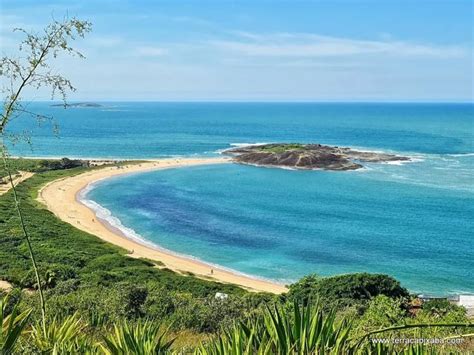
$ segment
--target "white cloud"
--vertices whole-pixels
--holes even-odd
[[[376,40],[363,40],[344,38],[325,36],[313,34],[281,33],[262,35],[245,32],[232,32],[240,38],[236,40],[214,40],[209,43],[222,50],[231,51],[250,56],[281,57],[340,57],[357,55],[378,54],[396,56],[429,57],[449,58],[462,57],[468,55],[468,49],[457,45],[440,45],[422,44],[388,39]]]
[[[2,13],[1,16],[0,28],[2,32],[11,32],[16,28],[23,28],[28,29],[34,26],[30,23],[26,21],[21,17],[17,15],[13,15],[7,14]]]
[[[135,54],[140,55],[138,56],[153,57],[168,55],[169,51],[167,48],[158,47],[154,46],[140,46],[135,48]]]
[[[121,38],[117,36],[99,36],[92,34],[87,40],[87,44],[92,46],[103,47],[108,47],[106,48],[115,47],[121,45],[123,42],[122,38]]]

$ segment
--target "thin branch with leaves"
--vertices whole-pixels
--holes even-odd
[[[32,116],[39,122],[52,119],[48,116],[28,110],[22,101],[22,95],[25,89],[29,87],[37,90],[42,88],[50,90],[52,99],[59,95],[65,106],[68,92],[75,91],[70,81],[60,74],[54,72],[50,65],[52,60],[62,54],[70,55],[85,58],[82,54],[69,45],[69,42],[85,36],[91,29],[91,23],[73,18],[69,19],[65,18],[62,22],[54,20],[45,28],[41,34],[31,33],[18,27],[14,31],[24,33],[25,39],[20,43],[18,57],[3,56],[0,60],[0,75],[5,83],[2,89],[5,96],[3,108],[0,118],[0,147],[3,163],[13,194],[15,208],[18,215],[23,236],[26,242],[37,282],[42,318],[42,329],[46,334],[46,308],[40,274],[25,217],[22,212],[20,200],[14,183],[9,163],[7,140],[23,139],[21,136],[7,132],[8,125],[14,119],[27,115]],[[29,138],[25,139],[29,142]]]

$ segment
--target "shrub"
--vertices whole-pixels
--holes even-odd
[[[394,299],[388,297],[384,295],[378,295],[369,302],[366,310],[358,322],[358,333],[362,333],[367,331],[399,324],[404,322],[404,318],[407,314],[404,309],[402,301],[400,298]]]
[[[341,309],[350,306],[365,306],[367,302],[379,295],[384,295],[391,298],[409,297],[408,291],[400,285],[398,281],[388,275],[378,274],[356,273],[323,278],[319,278],[314,275],[307,276],[300,281],[290,286],[290,289],[287,296],[289,300],[297,300],[306,304],[309,300],[320,298],[326,309],[334,307]]]
[[[63,158],[59,160],[41,160],[39,163],[39,168],[36,170],[38,171],[59,170],[70,169],[78,167],[84,167],[88,166],[88,162],[83,160],[72,160],[67,158]]]

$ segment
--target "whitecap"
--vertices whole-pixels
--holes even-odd
[[[257,146],[269,144],[274,144],[271,142],[259,142],[255,143],[231,143],[228,145],[235,147],[240,147]]]
[[[460,153],[458,154],[446,154],[446,155],[454,157],[465,157],[474,156],[474,153]]]
[[[413,163],[413,161],[409,160],[405,161],[388,161],[380,162],[380,164],[391,165],[395,165],[399,166],[409,163]]]

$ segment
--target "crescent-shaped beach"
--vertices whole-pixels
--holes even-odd
[[[97,218],[95,212],[83,204],[78,197],[81,191],[91,184],[97,181],[121,175],[145,172],[162,169],[176,168],[189,166],[230,163],[230,158],[197,158],[187,159],[179,158],[177,159],[164,159],[148,160],[144,162],[110,166],[94,169],[81,174],[56,180],[49,183],[42,187],[38,194],[38,200],[44,204],[49,210],[62,220],[85,232],[92,234],[105,241],[129,251],[129,256],[136,258],[145,258],[163,263],[165,267],[179,273],[185,274],[190,273],[201,278],[210,279],[221,282],[235,284],[252,291],[267,292],[279,294],[288,290],[284,285],[236,273],[190,258],[172,253],[160,248],[154,248],[127,237],[104,221]]]

